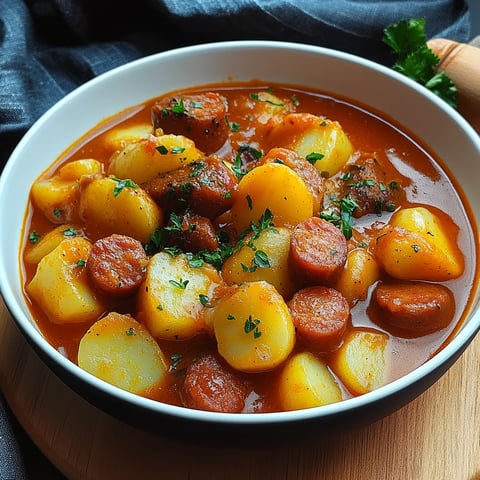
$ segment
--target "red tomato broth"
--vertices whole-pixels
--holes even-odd
[[[476,267],[477,243],[478,235],[469,219],[471,213],[463,200],[461,189],[444,164],[416,140],[414,136],[382,114],[376,114],[348,99],[338,99],[327,94],[290,86],[274,85],[272,91],[282,99],[297,98],[295,112],[309,112],[339,122],[351,141],[356,151],[370,152],[382,159],[387,166],[391,163],[405,180],[407,199],[403,206],[428,205],[441,217],[448,220],[449,236],[455,238],[466,259],[464,273],[459,278],[444,282],[454,293],[456,304],[455,317],[447,328],[422,336],[396,335],[371,321],[367,313],[371,296],[352,307],[347,332],[353,328],[362,327],[387,333],[390,339],[387,353],[392,359],[388,382],[400,377],[422,364],[447,344],[463,321],[463,315],[472,301],[469,294],[471,287],[478,282]],[[247,144],[264,152],[264,140],[268,125],[253,124],[249,119],[250,111],[247,104],[251,93],[271,88],[260,83],[252,82],[244,84],[213,85],[182,91],[177,94],[213,91],[221,93],[236,110],[230,108],[227,121],[241,125],[239,132],[231,131],[228,142],[216,153],[219,157],[230,161],[240,145]],[[156,98],[126,110],[96,126],[62,155],[42,177],[48,178],[67,162],[83,158],[94,158],[107,165],[114,150],[104,145],[104,133],[115,127],[127,127],[150,121],[150,108]],[[171,380],[167,387],[152,390],[144,395],[166,403],[182,405],[181,396],[182,369],[202,351],[212,349],[216,344],[210,336],[201,334],[190,340],[175,342],[160,340],[158,342],[167,359],[180,353],[182,359],[171,372]],[[34,318],[48,342],[61,351],[72,361],[76,363],[79,341],[90,325],[59,325],[52,323],[35,303],[25,294]],[[281,409],[275,390],[279,369],[270,372],[251,374],[237,373],[251,383],[253,392],[247,410],[258,412],[276,411]],[[54,227],[31,202],[25,218],[23,255],[29,251],[28,233],[34,231],[42,235]],[[390,213],[383,211],[381,217],[370,215],[356,219],[354,228],[368,236],[371,221],[389,222]],[[135,297],[109,302],[107,310],[130,313],[135,317]],[[25,286],[35,274],[35,266],[24,262],[22,266]],[[330,362],[335,353],[317,352],[318,356]],[[293,353],[305,350],[305,345],[297,338]],[[353,395],[338,381],[344,399]],[[93,242],[101,235],[88,231],[87,238]],[[72,222],[81,226],[81,219]],[[410,178],[413,171],[415,178]]]

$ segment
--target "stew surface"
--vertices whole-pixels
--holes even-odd
[[[439,351],[459,328],[476,278],[476,239],[461,192],[435,155],[392,120],[371,112],[352,101],[301,88],[253,83],[212,85],[164,95],[122,112],[95,127],[58,159],[52,158],[52,167],[34,183],[25,220],[22,262],[26,296],[34,317],[47,340],[73,362],[110,383],[152,399],[191,408],[228,412],[267,412],[313,407],[366,393],[408,373]]]

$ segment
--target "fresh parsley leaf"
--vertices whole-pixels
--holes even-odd
[[[445,101],[454,108],[457,108],[457,90],[451,79],[443,72],[436,72],[440,59],[427,45],[427,37],[425,33],[425,19],[417,19],[403,20],[395,24],[391,25],[384,30],[383,42],[389,46],[397,56],[397,60],[392,66],[393,69],[405,75],[424,86]]]

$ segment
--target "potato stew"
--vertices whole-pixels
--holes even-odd
[[[40,329],[51,344],[83,369],[117,387],[161,402],[208,411],[257,413],[301,409],[337,402],[369,392],[413,370],[439,351],[454,334],[469,303],[471,286],[476,280],[476,239],[462,195],[437,158],[392,119],[373,113],[349,100],[290,86],[253,83],[211,85],[167,94],[122,112],[95,127],[58,159],[34,182],[25,222],[22,261],[25,294]]]

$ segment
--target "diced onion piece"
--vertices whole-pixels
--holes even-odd
[[[160,348],[148,331],[140,323],[130,316],[112,312],[92,325],[80,341],[78,355],[78,364],[82,369],[111,384],[133,393],[140,394],[148,393],[150,389],[160,386],[166,382],[167,363]]]

